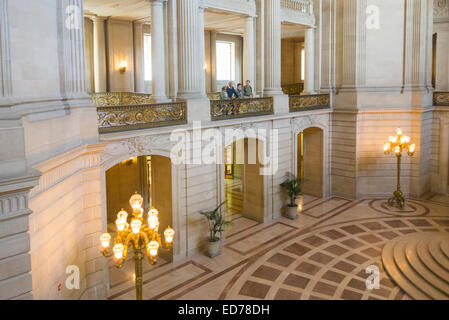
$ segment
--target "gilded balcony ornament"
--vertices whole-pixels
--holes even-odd
[[[434,106],[449,106],[449,92],[434,92],[434,96],[433,98],[434,102]]]
[[[113,106],[101,107],[97,107],[98,123],[100,133],[116,132],[123,131],[149,128],[185,124],[187,123],[187,107],[185,102],[176,102],[174,103],[153,104],[143,105]]]
[[[313,110],[330,108],[330,94],[316,94],[314,95],[299,95],[289,96],[290,112],[297,112]]]
[[[266,115],[270,115],[274,114],[273,103],[273,97],[265,97],[263,98],[232,99],[230,100],[210,100],[211,114],[212,121],[231,119]]]
[[[304,90],[304,83],[294,83],[296,84],[292,84],[284,85],[282,87],[283,93],[289,95],[300,95]]]
[[[146,94],[123,92],[111,92],[109,93],[98,93],[92,94],[91,98],[93,102],[97,107],[116,106],[125,106],[138,105],[151,104],[155,103],[155,102],[150,94]]]

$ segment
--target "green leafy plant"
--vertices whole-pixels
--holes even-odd
[[[287,175],[287,179],[281,184],[279,185],[282,187],[287,191],[290,198],[290,202],[288,206],[293,207],[297,206],[295,202],[297,197],[297,196],[301,194],[301,186],[304,182],[304,179],[300,179],[298,178],[293,174],[289,172],[285,175]]]
[[[225,227],[231,224],[231,222],[226,220],[223,216],[221,212],[221,208],[225,203],[226,202],[221,203],[218,207],[211,211],[201,211],[200,213],[207,218],[209,226],[209,241],[212,242],[216,242],[220,240],[221,233],[225,231]]]

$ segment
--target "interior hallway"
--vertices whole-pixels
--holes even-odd
[[[340,198],[321,199],[311,196],[304,196],[304,210],[297,221],[292,221],[284,218],[264,224],[253,224],[229,235],[222,249],[222,256],[212,259],[200,254],[172,264],[162,263],[147,268],[144,277],[144,299],[227,299],[342,299],[346,300],[371,299],[410,299],[386,274],[381,263],[381,251],[386,242],[405,234],[438,231],[449,232],[449,196],[429,195],[423,200],[409,200],[404,211],[399,211],[387,206],[385,200],[363,200],[355,202]],[[134,283],[123,281],[112,287],[109,299],[135,299]],[[366,266],[377,265],[381,272],[380,289],[370,291],[366,289],[365,281],[369,275],[365,273]]]

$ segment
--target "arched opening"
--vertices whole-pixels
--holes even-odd
[[[251,226],[264,221],[264,177],[260,174],[261,164],[258,155],[259,149],[263,147],[263,143],[257,139],[245,138],[236,141],[226,147],[224,152],[225,160],[225,198],[226,202],[225,209],[227,219],[233,222],[226,231],[227,236],[231,235]]]
[[[123,208],[131,215],[132,209],[129,203],[130,197],[136,192],[140,194],[144,199],[143,203],[144,215],[154,206],[159,212],[159,232],[161,233],[169,226],[173,227],[172,214],[172,167],[170,158],[157,155],[141,156],[122,161],[105,172],[106,180],[107,227],[113,239],[115,239],[116,233],[116,228],[115,221],[117,217],[117,213]],[[116,269],[114,258],[109,258],[109,280],[111,289],[128,281],[133,281],[134,273],[133,254],[128,254],[127,261],[122,268]],[[157,260],[157,265],[168,263],[173,261],[173,251],[160,246]],[[144,262],[143,264],[144,280],[146,272],[156,267]]]
[[[302,192],[305,194],[314,196],[319,198],[323,197],[323,157],[323,130],[319,128],[313,127],[305,130],[297,135],[297,177],[305,179],[305,181],[302,187]]]

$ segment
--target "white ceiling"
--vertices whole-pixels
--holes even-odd
[[[119,19],[136,21],[134,20],[147,20],[151,15],[150,8],[150,3],[144,0],[84,0],[84,9],[86,15],[94,15],[108,17],[113,17]]]
[[[205,12],[205,28],[208,30],[214,30],[220,33],[224,33],[237,34],[243,35],[245,31],[245,16],[238,14],[229,12],[210,9],[206,9]]]
[[[281,29],[282,37],[283,38],[301,38],[305,35],[304,31],[307,27],[306,26],[289,23],[282,23]]]
[[[151,14],[150,3],[144,0],[84,0],[85,15],[94,15],[126,20],[137,21],[151,22]],[[243,35],[245,30],[245,16],[235,13],[212,9],[205,9],[205,28],[208,30],[215,30],[220,33],[236,34]],[[287,23],[282,23],[282,38],[304,37],[303,26]]]

